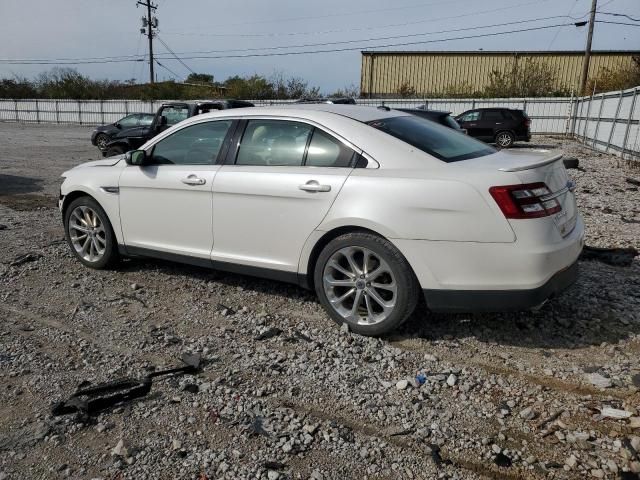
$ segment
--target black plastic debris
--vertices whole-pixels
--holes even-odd
[[[512,460],[507,456],[502,453],[498,453],[494,459],[494,463],[498,466],[503,468],[507,468],[512,466]]]
[[[33,262],[39,260],[42,256],[41,254],[37,253],[26,253],[15,258],[9,265],[12,266],[18,266],[22,265],[26,263]]]
[[[626,248],[604,248],[585,246],[584,247],[580,257],[583,260],[595,260],[614,266],[630,266],[633,260],[638,254],[638,250],[632,247]]]
[[[201,368],[201,355],[185,353],[180,357],[185,366],[152,372],[140,379],[132,378],[126,378],[93,386],[86,386],[88,382],[83,382],[73,395],[66,400],[56,403],[52,408],[52,414],[56,416],[74,413],[78,413],[84,416],[91,416],[117,404],[147,395],[151,390],[153,378],[166,375],[175,374],[196,373]]]
[[[256,416],[249,425],[248,429],[251,435],[260,435],[270,437],[269,433],[264,427],[264,422],[262,416]]]
[[[563,159],[563,162],[566,169],[581,169],[579,166],[579,161],[577,158],[573,157],[568,157]]]
[[[187,384],[183,387],[183,391],[189,392],[190,393],[195,394],[199,392],[199,387],[197,384],[189,383],[191,384]]]
[[[286,468],[286,464],[276,461],[265,461],[263,464],[263,468],[270,470],[281,470],[285,468]]]
[[[626,179],[627,184],[628,183],[636,186],[640,186],[640,180],[634,178],[628,177]]]

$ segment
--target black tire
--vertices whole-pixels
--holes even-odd
[[[512,132],[508,131],[501,131],[497,132],[494,138],[494,142],[498,148],[510,148],[515,141],[515,136]]]
[[[114,265],[119,259],[116,239],[112,226],[106,213],[100,205],[92,198],[88,196],[83,196],[73,200],[66,208],[64,212],[64,223],[65,237],[70,248],[75,257],[84,265],[90,268],[99,269],[105,269]],[[106,243],[104,248],[104,252],[101,257],[95,261],[89,261],[82,257],[74,245],[71,237],[70,226],[70,218],[75,209],[82,206],[89,207],[97,215],[104,228],[104,239]]]
[[[375,234],[364,232],[355,232],[342,235],[329,242],[324,248],[317,259],[314,269],[314,282],[316,293],[320,302],[331,318],[339,325],[347,322],[350,330],[356,333],[369,336],[378,336],[392,331],[401,325],[414,311],[418,303],[420,292],[420,287],[413,271],[400,251],[389,241]],[[386,262],[391,270],[397,286],[397,292],[393,309],[389,315],[378,323],[365,325],[345,319],[332,305],[325,291],[323,279],[325,267],[333,255],[347,247],[366,248]]]
[[[109,139],[109,138],[106,134],[102,133],[101,133],[97,135],[95,139],[96,145],[101,151],[104,151],[107,143],[108,143]]]
[[[119,155],[126,153],[126,149],[122,146],[118,145],[113,145],[115,146],[111,146],[107,147],[105,156],[108,157]]]

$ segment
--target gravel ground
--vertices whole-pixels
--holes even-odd
[[[399,332],[381,339],[361,337],[335,327],[310,293],[290,285],[151,260],[125,260],[116,271],[90,271],[73,259],[65,243],[55,202],[60,173],[68,167],[97,156],[86,128],[0,124],[0,397],[0,480],[73,478],[312,479],[640,478],[640,262],[637,257],[630,267],[615,267],[597,262],[581,262],[581,277],[573,288],[533,313],[467,316],[433,315],[421,308]],[[640,178],[640,170],[628,170],[616,157],[594,153],[570,140],[536,137],[536,144],[577,156],[584,171],[570,170],[587,227],[588,245],[640,247],[640,192],[624,178]],[[183,352],[199,352],[207,362],[200,374],[156,380],[150,395],[86,420],[72,416],[51,417],[51,404],[71,394],[82,381],[100,382],[126,376],[141,376],[149,368],[175,365]],[[422,386],[415,381],[418,372],[427,378]],[[19,256],[30,253],[26,261],[11,265]]]

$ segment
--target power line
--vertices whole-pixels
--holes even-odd
[[[215,50],[203,51],[181,52],[180,55],[217,53],[258,51],[271,50],[275,50],[293,48],[303,48],[332,45],[336,45],[394,39],[409,38],[446,33],[453,33],[465,31],[514,25],[561,18],[570,18],[566,15],[559,15],[557,16],[543,17],[526,20],[487,25],[437,31],[425,33],[421,33],[389,36],[383,37],[376,37],[365,39],[349,40],[329,42],[313,43],[293,45],[266,47],[237,49]],[[161,42],[163,41],[158,37]]]
[[[599,20],[595,20],[596,23],[603,23],[608,24],[623,25],[636,27],[640,27],[640,24],[636,23],[617,22],[611,21]]]
[[[547,50],[550,50],[551,47],[557,38],[562,28],[558,28],[555,33],[548,45]],[[571,8],[567,14],[567,16],[575,20],[579,20],[576,18],[571,17],[571,14],[576,6],[579,0],[574,0],[574,2]]]
[[[237,58],[266,57],[287,56],[338,52],[357,51],[366,48],[384,48],[425,44],[444,42],[458,40],[480,38],[532,31],[536,31],[564,26],[574,26],[573,22],[572,23],[558,24],[515,30],[474,35],[455,37],[414,42],[394,43],[390,44],[353,47],[307,51],[266,53],[262,54],[230,55],[220,56],[200,56],[182,57],[185,59],[214,59]]]
[[[157,60],[157,58],[154,58],[155,63],[169,72],[176,78],[180,78],[180,76],[164,65]]]
[[[157,38],[162,44],[173,56],[177,60],[189,71],[194,74],[196,74],[196,72],[192,70],[189,66],[185,64],[171,48],[157,35]]]
[[[163,31],[164,35],[198,36],[213,37],[248,37],[246,38],[261,37],[296,36],[301,35],[321,35],[345,32],[364,31],[408,26],[426,23],[431,23],[444,20],[455,19],[502,11],[506,8],[503,7],[493,8],[493,9],[477,11],[458,15],[435,17],[415,21],[377,26],[352,27],[347,29],[338,29],[318,31],[286,32],[275,32],[258,34],[236,33],[229,33],[221,34],[217,33],[177,32],[171,32]],[[516,8],[531,5],[538,5],[541,3],[546,3],[553,0],[537,0],[511,5],[510,8]],[[586,16],[588,12],[581,16]]]
[[[640,22],[640,18],[635,18],[628,15],[627,14],[610,12],[603,12],[599,11],[596,13],[603,15],[617,16],[621,17],[625,17],[630,20],[636,22]]]
[[[504,26],[557,18],[562,18],[566,16],[552,16],[506,23],[471,27],[433,32],[384,37],[377,37],[365,39],[297,45],[239,49],[205,51],[187,52],[182,52],[178,55],[186,55],[216,53],[224,53],[237,51],[244,52],[272,50],[276,49],[297,48],[354,43],[365,43],[380,40],[387,40],[444,33],[449,33],[486,28],[494,28],[498,26]],[[127,56],[109,57],[93,57],[76,59],[79,62],[68,62],[75,59],[0,59],[0,63],[25,64],[36,64],[56,62],[63,64],[103,63],[99,61],[104,59],[104,63],[113,63],[129,61],[142,61],[142,58],[136,58],[132,54]],[[477,35],[470,38],[480,38],[484,36],[489,36],[501,34],[516,33],[522,31],[529,31],[532,29],[525,29],[506,32],[499,32],[488,34]],[[388,46],[399,46],[446,41],[449,39],[393,44]],[[560,24],[555,26],[565,26],[574,24],[566,23],[568,24]],[[363,47],[357,47],[350,50],[358,50]],[[178,56],[175,52],[171,51],[174,56]],[[368,48],[382,48],[377,46]],[[552,27],[546,26],[542,28],[550,28]],[[167,59],[168,57],[157,57]],[[540,29],[537,27],[532,30]],[[469,37],[460,37],[463,39]],[[156,37],[161,41],[160,37]]]

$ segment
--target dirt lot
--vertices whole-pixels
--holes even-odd
[[[102,478],[106,479],[209,478],[322,479],[461,478],[639,478],[640,451],[640,260],[625,268],[582,260],[580,280],[572,289],[535,312],[508,315],[452,316],[430,314],[422,307],[400,332],[384,339],[371,339],[344,332],[331,323],[311,294],[294,286],[156,261],[127,260],[115,271],[89,271],[70,256],[55,205],[60,173],[70,166],[97,157],[87,128],[0,124],[0,461],[0,479]],[[639,170],[626,170],[616,157],[596,154],[566,139],[536,138],[536,143],[578,156],[584,171],[571,170],[588,229],[588,245],[640,247],[640,192],[625,177],[640,178]],[[100,382],[129,375],[139,376],[152,366],[173,366],[183,351],[200,352],[207,361],[201,374],[158,380],[149,397],[117,407],[89,420],[50,414],[52,404],[73,392],[82,381]],[[418,388],[400,381],[414,378],[418,370],[426,373],[426,383]],[[622,411],[623,419],[608,418],[606,406]]]

